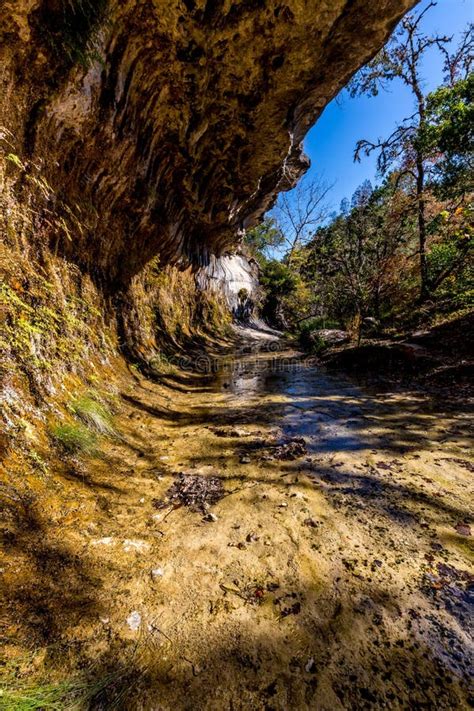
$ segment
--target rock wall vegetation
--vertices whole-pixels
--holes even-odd
[[[1,355],[3,416],[8,430],[1,443],[6,452],[13,435],[27,442],[23,451],[35,459],[32,433],[40,424],[50,435],[61,418],[66,421],[76,413],[70,405],[79,390],[93,391],[93,401],[113,408],[116,363],[139,363],[149,368],[160,353],[184,348],[196,336],[224,335],[230,318],[219,294],[197,290],[193,269],[235,248],[245,229],[257,223],[281,190],[291,188],[308,165],[301,147],[302,138],[331,98],[376,51],[414,0],[326,0],[222,0],[4,0],[0,6],[0,109]]]

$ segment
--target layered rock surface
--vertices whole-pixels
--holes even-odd
[[[201,291],[210,290],[222,295],[232,315],[238,320],[247,321],[258,317],[258,305],[260,298],[259,269],[256,261],[247,259],[243,254],[230,254],[217,258],[212,255],[208,265],[199,269],[196,275],[196,282]]]
[[[0,125],[10,131],[9,142],[28,170],[37,170],[50,186],[39,218],[43,236],[68,257],[102,277],[122,283],[139,272],[149,259],[158,254],[161,262],[207,264],[210,254],[222,255],[236,244],[243,229],[255,224],[280,191],[291,187],[308,166],[300,145],[305,134],[326,105],[349,78],[381,46],[402,14],[413,4],[413,0],[266,0],[141,0],[7,0],[2,3],[0,30],[1,90]],[[52,212],[60,215],[66,226],[59,235],[48,228]]]

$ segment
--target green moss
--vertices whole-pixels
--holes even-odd
[[[34,450],[32,448],[27,454],[27,456],[34,468],[43,473],[44,474],[48,474],[48,466],[44,459]]]

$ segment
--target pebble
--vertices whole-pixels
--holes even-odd
[[[150,572],[152,579],[155,580],[164,576],[164,572],[163,568],[159,567],[155,568],[153,568]]]
[[[208,522],[215,522],[219,519],[218,518],[214,513],[208,513],[203,517],[203,521]]]
[[[143,552],[150,548],[149,544],[144,541],[140,540],[125,539],[123,543],[123,548],[125,552],[129,552],[133,551],[138,552]]]
[[[114,543],[114,538],[112,537],[106,537],[92,541],[92,545],[110,545]]]
[[[136,610],[131,612],[131,614],[127,617],[126,621],[129,627],[132,631],[137,631],[139,628],[141,624],[141,619],[142,621],[141,614],[137,611]]]

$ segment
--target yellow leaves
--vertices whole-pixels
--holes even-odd
[[[57,219],[57,223],[58,225],[62,230],[64,234],[69,242],[72,242],[72,238],[71,233],[67,224],[63,217]]]
[[[25,165],[21,160],[18,155],[12,153],[8,153],[6,156],[6,160],[12,163],[17,167],[22,170],[26,170],[26,166]]]

